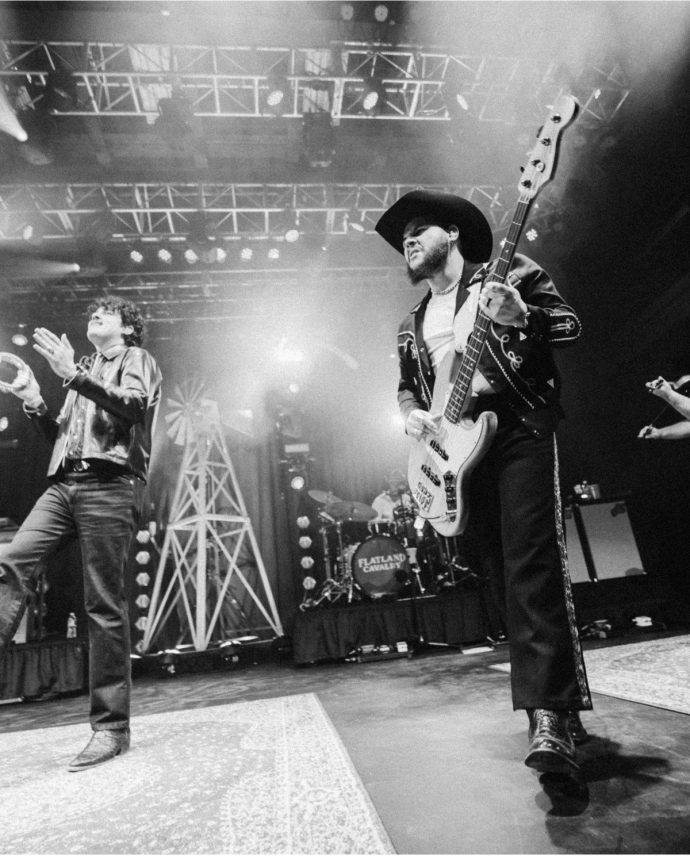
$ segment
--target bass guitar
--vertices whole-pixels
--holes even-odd
[[[439,534],[448,537],[461,534],[466,527],[469,511],[466,500],[466,488],[470,475],[489,447],[496,430],[497,421],[496,414],[490,411],[481,412],[475,420],[472,416],[473,402],[471,384],[486,338],[491,319],[479,308],[472,332],[461,355],[450,349],[437,374],[430,413],[439,416],[439,431],[412,442],[408,464],[408,480],[410,489],[419,509],[419,516],[428,521]],[[537,136],[537,143],[530,154],[519,183],[519,200],[492,279],[497,282],[506,284],[514,253],[531,205],[538,192],[554,175],[560,136],[567,125],[575,119],[579,105],[571,95],[558,98]]]

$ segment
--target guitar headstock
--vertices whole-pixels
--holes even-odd
[[[560,136],[565,128],[575,119],[579,110],[579,104],[573,96],[567,95],[559,98],[551,108],[547,119],[537,136],[537,143],[530,154],[519,184],[520,196],[522,200],[530,200],[535,197],[540,188],[544,185],[553,177],[555,170]]]

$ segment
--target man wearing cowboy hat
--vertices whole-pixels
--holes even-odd
[[[401,373],[398,398],[408,434],[418,439],[438,430],[438,417],[430,413],[436,374],[448,350],[463,351],[479,308],[492,320],[471,386],[476,399],[475,415],[490,409],[499,421],[491,446],[472,474],[468,490],[470,521],[468,528],[484,575],[490,578],[509,638],[513,708],[526,710],[529,718],[529,748],[525,764],[540,771],[574,774],[577,769],[574,741],[587,737],[577,711],[592,707],[574,613],[561,516],[555,429],[563,414],[559,399],[560,379],[551,350],[569,345],[580,335],[580,321],[556,290],[549,276],[533,261],[516,253],[505,283],[492,280],[492,232],[480,209],[460,196],[418,189],[405,195],[383,214],[375,230],[406,259],[408,276],[413,285],[425,280],[430,290],[399,326],[398,347]]]

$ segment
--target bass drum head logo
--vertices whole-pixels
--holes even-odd
[[[389,537],[377,536],[367,540],[359,546],[352,559],[352,570],[354,578],[366,594],[372,597],[397,594],[410,579],[411,569],[406,550],[397,540]]]

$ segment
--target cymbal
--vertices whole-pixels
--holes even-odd
[[[308,495],[318,502],[324,504],[329,505],[337,502],[341,502],[341,499],[330,492],[323,491],[316,489],[308,491]]]
[[[326,507],[326,512],[334,518],[338,520],[369,521],[377,517],[377,511],[373,508],[363,503],[357,502],[338,501],[331,504]]]

